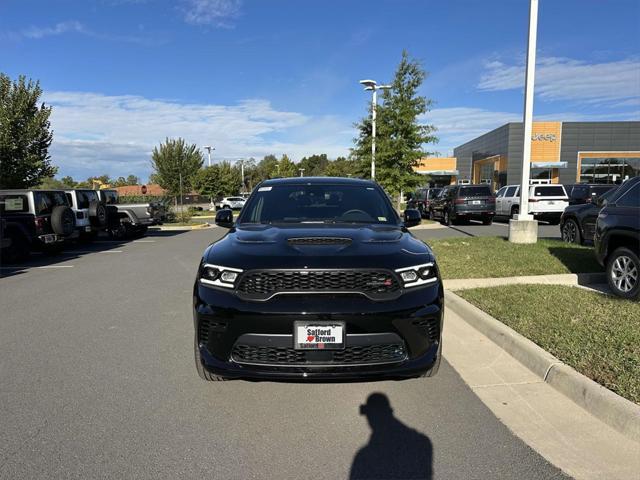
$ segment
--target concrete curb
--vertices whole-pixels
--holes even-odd
[[[158,226],[150,227],[149,230],[160,231],[182,231],[199,230],[213,228],[216,226],[206,223],[205,224],[189,226]]]
[[[607,282],[605,273],[601,272],[595,272],[591,273],[566,274],[502,277],[466,279],[452,279],[444,280],[444,284],[445,288],[451,291],[496,286],[518,284],[546,284],[569,285],[584,285],[603,284]]]
[[[446,291],[445,296],[446,307],[451,309],[469,324],[507,352],[544,381],[578,405],[600,420],[634,441],[640,442],[640,406],[616,394],[576,371],[528,339],[450,291]]]

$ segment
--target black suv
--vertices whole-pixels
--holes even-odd
[[[370,181],[341,178],[298,178],[266,180],[256,188],[234,225],[232,210],[222,210],[216,213],[216,225],[230,229],[228,234],[205,250],[194,286],[195,362],[200,377],[209,381],[236,378],[324,379],[401,378],[434,375],[440,363],[443,313],[443,287],[433,253],[428,246],[409,233],[406,228],[421,222],[418,210],[405,210],[403,223],[379,185]]]
[[[577,205],[589,203],[596,203],[599,197],[609,191],[617,187],[615,184],[575,184],[564,186],[569,199],[569,205]]]
[[[586,203],[570,205],[564,209],[561,217],[560,224],[561,236],[564,242],[582,244],[592,241],[594,236],[596,222],[600,209],[604,202],[615,193],[617,186],[613,186],[616,188],[610,189],[598,196],[596,200]]]
[[[440,219],[442,223],[448,226],[459,221],[463,221],[471,219],[482,220],[484,225],[490,225],[495,215],[496,199],[489,185],[475,185],[453,185],[444,187],[440,193],[435,199],[431,201],[429,218],[434,219]]]
[[[635,177],[623,183],[612,196],[602,202],[603,206],[597,218],[594,240],[596,257],[600,264],[605,266],[609,286],[615,294],[624,298],[637,300],[640,296],[640,177]]]
[[[419,210],[421,214],[422,218],[427,218],[429,213],[431,201],[438,196],[442,189],[440,188],[421,188],[416,191],[412,198],[407,204],[408,208],[414,208]]]

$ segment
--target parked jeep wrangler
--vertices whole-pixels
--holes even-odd
[[[4,221],[1,258],[3,262],[11,262],[23,259],[27,256],[31,250],[40,250],[46,252],[56,252],[62,250],[65,240],[77,237],[75,216],[63,191],[49,190],[34,190],[23,189],[19,190],[0,190],[0,215]]]
[[[107,214],[105,206],[101,204],[99,199],[98,194],[95,190],[79,189],[66,190],[65,193],[70,203],[76,217],[76,228],[79,233],[79,237],[81,241],[91,241],[97,236],[98,232],[106,226],[107,220]]]
[[[636,300],[640,299],[640,177],[635,177],[625,182],[607,199],[599,201],[602,207],[597,219],[594,240],[595,252],[598,262],[605,267],[609,286],[614,293],[621,297]]]
[[[105,206],[107,213],[107,232],[111,237],[120,239],[135,236],[141,236],[145,234],[149,226],[162,224],[166,217],[164,204],[158,202],[154,202],[135,204],[119,204],[119,198],[116,190],[105,189],[97,191],[101,203]]]

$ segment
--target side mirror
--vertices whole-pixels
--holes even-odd
[[[221,227],[226,228],[232,228],[234,224],[233,217],[233,211],[230,209],[222,209],[217,212],[215,218],[215,224]]]
[[[420,224],[421,222],[421,215],[419,210],[413,209],[408,209],[404,211],[404,224],[406,228],[410,228]]]
[[[598,197],[596,200],[596,205],[599,207],[604,207],[607,203],[607,199],[602,197]]]

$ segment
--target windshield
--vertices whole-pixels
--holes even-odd
[[[283,185],[265,186],[258,188],[241,213],[238,223],[264,223],[268,224],[287,223],[355,223],[378,224],[399,224],[399,218],[380,189],[372,186],[358,185],[308,184],[310,185]]]
[[[467,187],[460,187],[459,197],[471,197],[488,196],[492,196],[491,189],[487,186],[471,186]]]

